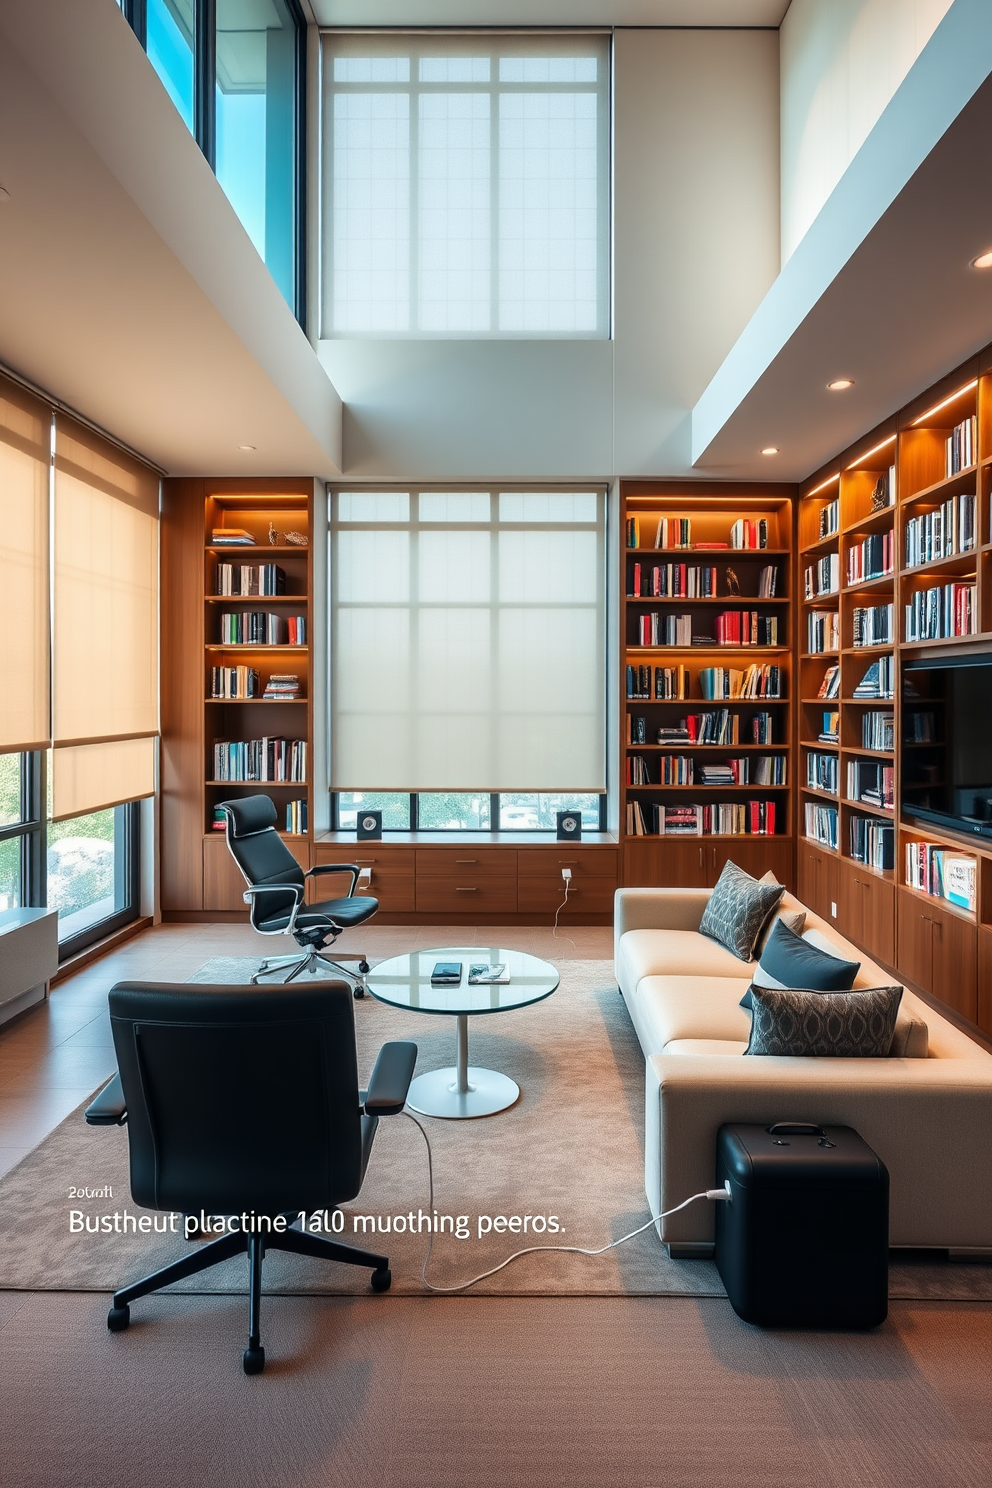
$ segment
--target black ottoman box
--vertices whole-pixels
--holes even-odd
[[[780,1122],[767,1127],[755,1124],[724,1124],[717,1136],[717,1185],[729,1183],[732,1200],[716,1204],[716,1262],[733,1308],[744,1320],[767,1327],[847,1329],[868,1329],[879,1325],[887,1316],[889,1176],[884,1164],[852,1128]]]

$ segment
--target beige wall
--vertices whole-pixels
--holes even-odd
[[[608,478],[614,475],[679,474],[689,469],[689,412],[778,273],[778,34],[773,30],[618,31],[615,46],[615,302],[614,339],[608,342],[420,341],[322,341],[319,354],[344,403],[344,463],[346,475],[381,479]]]
[[[781,26],[781,262],[788,260],[954,0],[793,0]]]

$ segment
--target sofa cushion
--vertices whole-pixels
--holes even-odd
[[[754,985],[776,989],[801,988],[816,991],[849,991],[853,986],[861,964],[840,958],[831,944],[818,932],[813,930],[800,937],[779,920],[773,925],[753,978]],[[750,989],[742,1001],[742,1006],[750,1008]]]
[[[785,891],[781,885],[760,883],[729,859],[724,866],[704,911],[699,927],[701,934],[713,938],[729,949],[742,961],[749,962],[764,925]]]
[[[927,1023],[917,1014],[909,1010],[903,1001],[900,1005],[896,1021],[890,1053],[891,1058],[919,1058],[926,1059],[929,1055],[929,1031]]]
[[[662,1052],[666,1055],[685,1055],[701,1057],[722,1056],[739,1057],[745,1053],[748,1045],[743,1041],[708,1039],[680,1039],[669,1042]]]
[[[754,956],[760,959],[776,926],[782,924],[796,935],[801,936],[805,927],[806,915],[805,910],[795,910],[783,907],[780,902],[779,906],[772,914],[761,931],[753,953]]]
[[[895,985],[866,990],[835,993],[793,989],[776,990],[752,985],[752,1026],[747,1055],[816,1057],[877,1058],[889,1056],[903,988]]]
[[[647,977],[638,984],[636,995],[638,1021],[649,1041],[647,1046],[651,1052],[661,1052],[672,1040],[727,1040],[746,1043],[749,1033],[749,1018],[738,1006],[741,986],[740,978],[664,975]]]
[[[631,930],[621,936],[618,949],[618,960],[622,965],[624,986],[635,987],[642,978],[664,974],[680,976],[735,977],[740,987],[739,996],[749,983],[755,963],[745,963],[717,942],[694,931],[656,930]]]

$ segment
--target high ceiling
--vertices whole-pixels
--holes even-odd
[[[658,27],[668,26],[717,27],[779,26],[791,0],[310,0],[310,7],[318,25],[362,27],[385,26],[423,27],[592,26]]]

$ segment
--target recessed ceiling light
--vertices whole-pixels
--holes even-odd
[[[252,452],[256,450],[256,446],[252,444],[238,444],[238,450],[246,452]]]
[[[833,391],[841,391],[846,390],[854,385],[854,380],[847,378],[839,378],[827,383],[827,389]]]
[[[977,269],[983,269],[992,268],[992,249],[983,252],[971,261],[971,266]]]
[[[780,452],[778,447],[769,446],[761,449],[761,454],[765,456],[772,456],[777,454]]]

